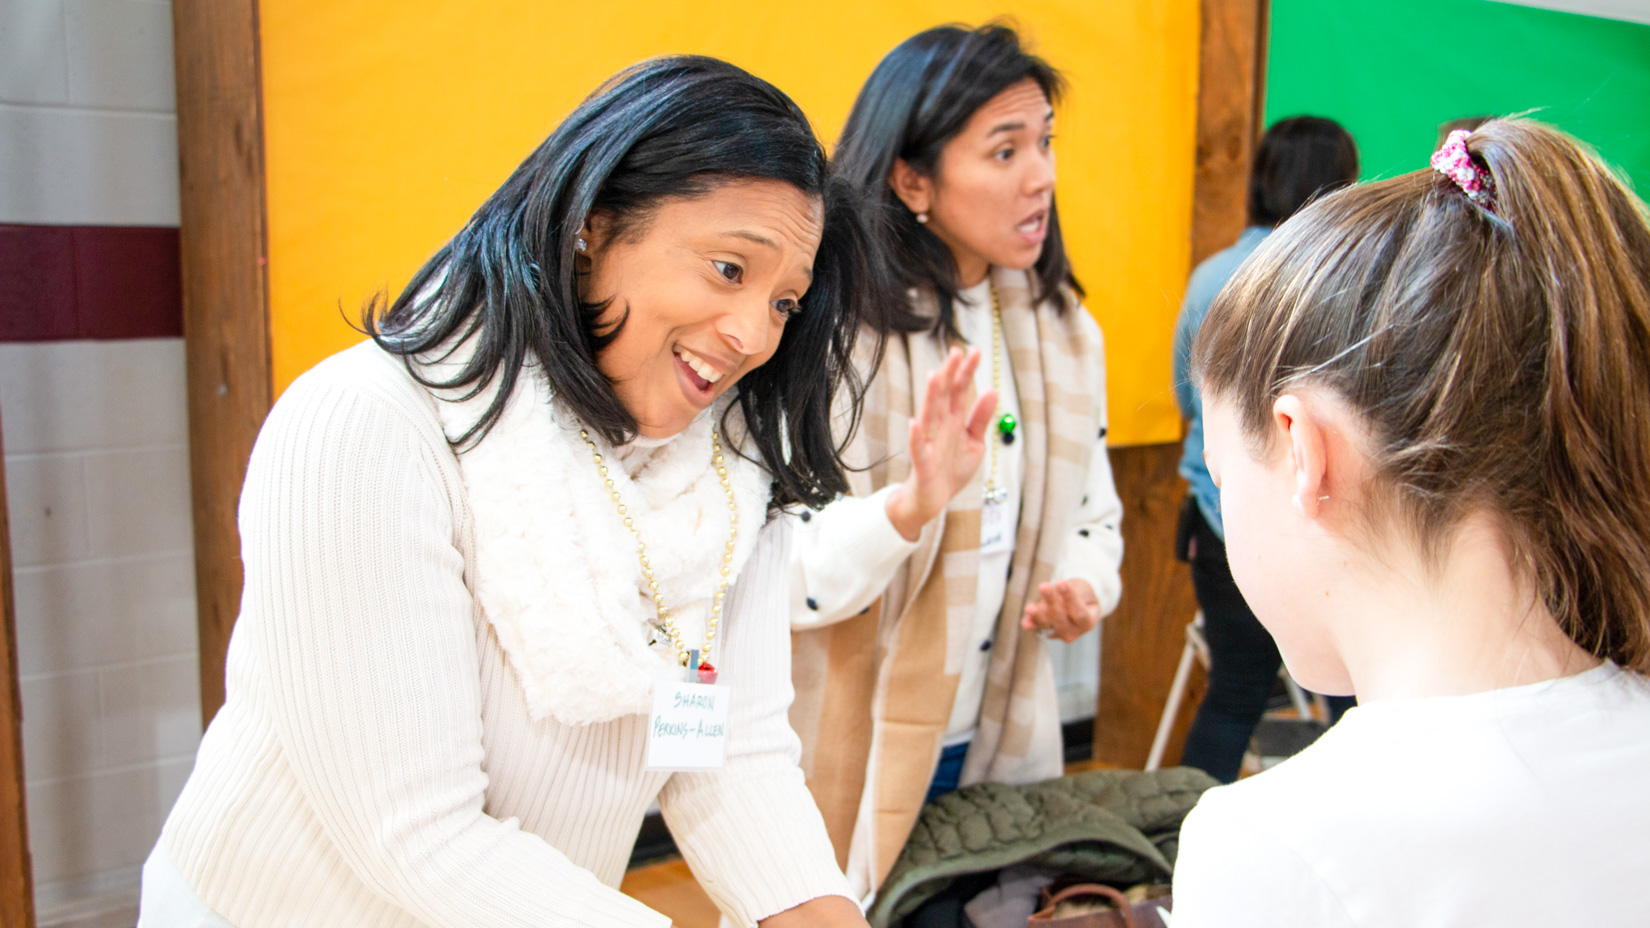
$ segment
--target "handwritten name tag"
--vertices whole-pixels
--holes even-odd
[[[1012,550],[1014,546],[1012,531],[1013,526],[1006,502],[987,502],[982,505],[981,514],[982,528],[980,553],[983,555]]]
[[[727,722],[731,689],[727,685],[684,683],[656,683],[649,723],[646,763],[647,770],[664,771],[700,771],[721,769],[725,762],[728,727]]]

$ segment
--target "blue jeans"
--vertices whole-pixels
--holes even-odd
[[[958,788],[964,762],[970,743],[970,741],[944,748],[942,752],[924,802],[932,802],[941,796],[954,791]]]

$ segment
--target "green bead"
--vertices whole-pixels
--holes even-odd
[[[1004,413],[999,419],[997,425],[998,430],[1001,434],[1008,435],[1013,433],[1017,426],[1017,419],[1011,414]]]

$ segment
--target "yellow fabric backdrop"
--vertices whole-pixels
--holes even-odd
[[[977,23],[1004,13],[1002,6],[972,1],[839,0],[829,3],[626,0],[583,2],[503,0],[475,3],[368,0],[267,0],[260,4],[267,164],[273,372],[277,392],[314,363],[362,338],[349,324],[366,298],[381,289],[394,293],[573,106],[606,76],[644,57],[681,51],[727,58],[778,85],[804,107],[827,143],[832,142],[860,85],[880,57],[909,34],[950,20]],[[1073,90],[1057,117],[1058,189],[1071,256],[1108,341],[1113,444],[1177,440],[1180,426],[1170,391],[1170,331],[1188,270],[1198,50],[1198,0],[1019,0],[1013,14],[1035,48],[1069,76]]]

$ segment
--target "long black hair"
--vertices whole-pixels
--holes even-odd
[[[895,194],[889,182],[897,159],[903,159],[922,176],[935,177],[944,146],[960,133],[971,116],[995,95],[1024,79],[1033,79],[1052,102],[1058,102],[1066,85],[1061,74],[1043,59],[1026,51],[1016,30],[996,21],[978,28],[950,25],[929,29],[904,41],[882,59],[863,86],[851,110],[834,156],[836,171],[855,182],[872,215],[886,274],[896,290],[877,299],[877,317],[871,324],[880,331],[954,333],[953,303],[960,289],[957,266],[949,247],[923,225]],[[1060,312],[1066,307],[1056,294],[1062,284],[1083,295],[1065,251],[1056,205],[1051,201],[1045,244],[1032,272],[1037,300],[1053,298]],[[933,291],[939,305],[939,319],[924,318],[913,311],[903,293],[913,288]]]
[[[467,399],[498,383],[495,398],[477,422],[453,443],[462,451],[480,441],[497,421],[525,363],[541,365],[555,400],[613,445],[633,439],[639,427],[595,362],[624,322],[597,325],[606,304],[582,302],[577,291],[574,243],[588,216],[598,212],[618,235],[646,223],[666,199],[698,197],[739,178],[775,179],[823,201],[824,225],[810,287],[770,361],[744,375],[735,388],[751,443],[774,479],[774,504],[821,506],[848,488],[831,428],[832,395],[840,387],[850,391],[851,426],[856,420],[863,390],[851,363],[852,344],[870,301],[864,282],[874,274],[869,232],[849,183],[831,177],[825,153],[803,112],[779,89],[730,64],[708,57],[682,56],[651,59],[616,75],[580,104],[425,265],[387,308],[376,298],[364,310],[363,327],[379,346],[404,358],[413,376],[430,389],[467,389]],[[458,374],[446,381],[429,381],[414,360],[440,356],[468,339],[475,351]]]

